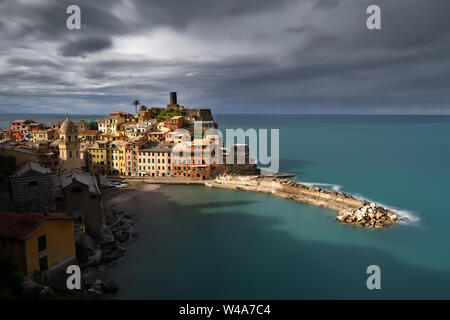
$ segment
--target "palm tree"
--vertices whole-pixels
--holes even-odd
[[[136,106],[135,107],[135,113],[137,113],[137,106],[141,104],[139,100],[136,100],[132,102],[132,105]]]
[[[140,106],[140,111],[146,111],[147,110],[147,106],[143,105]]]

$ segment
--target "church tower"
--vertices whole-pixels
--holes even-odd
[[[59,156],[61,164],[61,171],[64,172],[70,171],[74,169],[81,168],[80,149],[80,142],[78,136],[78,131],[74,123],[70,120],[68,114],[65,120],[60,128],[60,137],[61,141],[59,145]]]

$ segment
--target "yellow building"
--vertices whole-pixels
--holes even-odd
[[[126,171],[126,165],[125,152],[127,143],[123,141],[115,141],[108,145],[108,174],[116,174],[125,175]]]
[[[114,136],[116,135],[120,135],[120,131],[125,129],[124,128],[122,124],[128,123],[132,123],[136,121],[132,115],[128,113],[124,112],[114,112],[116,113],[111,113],[108,117],[103,120],[98,122],[100,132],[110,134]]]
[[[115,136],[108,133],[100,133],[99,135],[98,133],[97,140],[103,142],[111,141],[111,142],[116,140],[116,138]]]
[[[37,130],[32,132],[32,136],[33,142],[46,141],[51,141],[54,139],[53,130],[54,129],[47,129],[43,130]]]
[[[46,272],[65,264],[76,260],[74,225],[74,221],[71,217],[59,214],[25,213],[0,213],[0,254],[4,256],[10,256],[19,270],[29,277],[33,277],[36,272]]]
[[[90,172],[96,174],[98,173],[105,174],[109,171],[108,158],[108,142],[104,142],[98,141],[97,143],[90,145],[86,147],[86,162]]]
[[[23,146],[19,147],[17,147],[11,146],[7,144],[4,144],[0,145],[0,156],[7,157],[7,156],[11,156],[15,158],[16,166],[20,166],[22,164],[27,161],[30,161],[39,162],[39,160],[37,154],[33,149],[24,147]]]

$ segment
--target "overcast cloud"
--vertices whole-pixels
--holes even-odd
[[[229,0],[223,1],[201,0],[0,0],[0,112],[37,112],[104,113],[117,110],[132,111],[131,101],[138,99],[148,106],[161,106],[167,104],[169,91],[178,91],[180,103],[188,107],[212,108],[215,113],[373,113],[408,114],[450,114],[450,0]],[[371,4],[378,4],[382,10],[382,30],[370,31],[366,28],[366,8]],[[82,30],[69,31],[66,27],[66,7],[71,4],[80,5],[82,13]]]

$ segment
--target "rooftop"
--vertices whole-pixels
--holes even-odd
[[[47,174],[52,173],[50,169],[42,167],[36,162],[29,160],[19,166],[14,173],[15,176],[21,176],[28,173],[32,171],[39,174]]]
[[[66,187],[75,181],[87,185],[89,188],[89,192],[93,193],[100,194],[100,191],[97,184],[95,177],[88,173],[79,171],[77,170],[73,170],[73,171],[62,174],[59,178],[60,178],[62,188]]]
[[[84,130],[84,135],[94,135],[98,134],[99,131],[97,130],[86,130],[85,132]]]
[[[60,214],[27,213],[22,213],[4,212],[0,214],[0,236],[7,238],[15,239],[20,240],[25,240],[27,239],[42,226],[42,222],[46,220],[71,220],[74,218]]]

